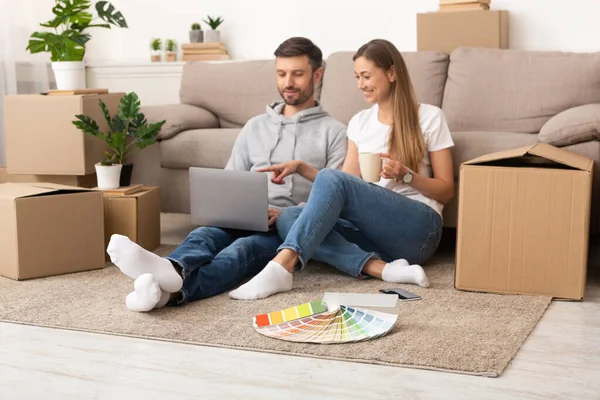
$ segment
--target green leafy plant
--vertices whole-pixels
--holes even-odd
[[[198,23],[193,23],[191,26],[191,30],[201,30],[201,25]]]
[[[224,19],[220,17],[220,16],[214,19],[209,16],[207,16],[208,20],[205,19],[204,22],[210,26],[212,30],[216,30],[224,21]]]
[[[177,42],[173,39],[167,39],[166,44],[166,50],[169,52],[175,52],[177,49]]]
[[[99,105],[108,126],[107,132],[102,132],[99,128],[97,122],[88,116],[79,114],[74,117],[78,119],[72,122],[80,131],[100,139],[106,143],[109,149],[105,152],[106,158],[100,162],[104,165],[123,164],[134,146],[142,149],[156,142],[159,133],[166,120],[154,123],[148,123],[144,114],[140,112],[140,100],[135,92],[130,92],[123,96],[120,101],[117,114],[111,116],[107,106],[103,101],[99,99]]]
[[[162,42],[160,38],[153,38],[150,43],[150,46],[151,50],[156,51],[160,51],[162,48]]]
[[[31,34],[27,49],[32,53],[51,52],[51,61],[82,61],[86,50],[86,45],[92,36],[86,30],[94,27],[111,29],[111,25],[123,28],[128,28],[126,21],[121,12],[117,11],[112,4],[106,1],[99,1],[95,3],[95,9],[98,16],[104,23],[94,23],[95,19],[89,11],[92,3],[90,0],[55,0],[55,5],[52,9],[55,18],[45,23],[41,23],[40,26],[54,29],[54,32],[35,32]]]

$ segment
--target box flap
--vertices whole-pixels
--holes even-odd
[[[584,171],[590,171],[593,167],[593,160],[587,157],[544,143],[539,143],[532,147],[529,153],[535,155]]]
[[[471,165],[494,161],[511,158],[521,157],[528,153],[530,149],[535,146],[524,146],[526,147],[521,147],[503,151],[487,154],[468,161],[462,163],[462,165]]]
[[[55,190],[62,190],[83,191],[92,191],[92,189],[75,186],[66,185],[62,184],[47,182],[35,182],[33,183],[19,183],[21,184],[30,186],[34,186],[39,188]]]
[[[544,158],[551,161],[576,169],[590,172],[593,167],[593,160],[584,156],[544,143],[536,143],[538,144],[487,154],[462,163],[462,165],[475,165],[489,162],[521,157],[529,154]]]
[[[0,198],[11,198],[13,199],[63,191],[68,192],[88,192],[92,190],[80,187],[44,182],[18,182],[14,183],[10,183],[4,183],[0,184]]]
[[[41,187],[34,185],[25,184],[21,183],[2,183],[0,186],[0,198],[10,199],[14,199],[18,198],[31,196],[46,193],[55,192],[56,189]]]

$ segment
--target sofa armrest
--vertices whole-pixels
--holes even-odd
[[[140,108],[149,122],[156,122],[166,120],[158,136],[158,140],[164,140],[172,137],[185,130],[211,128],[219,128],[219,123],[217,117],[210,112],[202,108],[186,104],[168,104],[170,105],[147,106]]]
[[[539,141],[560,147],[596,140],[600,140],[600,104],[588,104],[568,109],[554,116],[543,125],[539,133]]]

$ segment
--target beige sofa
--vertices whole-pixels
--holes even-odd
[[[482,48],[459,48],[450,55],[436,52],[403,52],[419,101],[441,107],[445,114],[456,145],[453,150],[456,180],[462,162],[487,153],[533,144],[541,140],[595,159],[592,212],[590,228],[594,234],[600,230],[600,53],[593,54],[486,49]],[[188,168],[192,166],[224,168],[241,127],[250,117],[264,112],[266,104],[279,99],[275,83],[274,60],[251,60],[222,63],[189,63],[184,66],[180,94],[181,104],[145,107],[144,111],[150,120],[167,119],[160,136],[162,141],[136,155],[133,181],[162,186],[162,211],[189,213]],[[322,87],[317,88],[317,97],[332,116],[346,124],[354,113],[368,106],[356,86],[353,73],[352,52],[337,52],[327,58]],[[445,208],[445,226],[456,226],[456,197]]]

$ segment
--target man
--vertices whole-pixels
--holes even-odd
[[[134,289],[126,298],[126,306],[133,311],[149,311],[169,304],[178,305],[220,294],[235,287],[246,278],[257,275],[277,253],[277,248],[282,242],[275,229],[265,232],[254,232],[212,227],[200,227],[190,233],[183,243],[168,257],[162,258],[144,249],[124,236],[113,235],[107,248],[112,261],[124,273],[135,280]],[[346,153],[346,129],[343,124],[329,116],[315,100],[315,85],[319,84],[323,74],[321,50],[306,38],[295,37],[284,41],[275,52],[278,90],[283,100],[267,106],[266,113],[251,119],[243,128],[235,143],[226,169],[254,171],[290,160],[302,160],[317,169],[341,167]],[[299,204],[307,201],[312,183],[299,174],[291,175],[282,180],[274,173],[269,185],[269,224],[273,226],[282,208]]]

